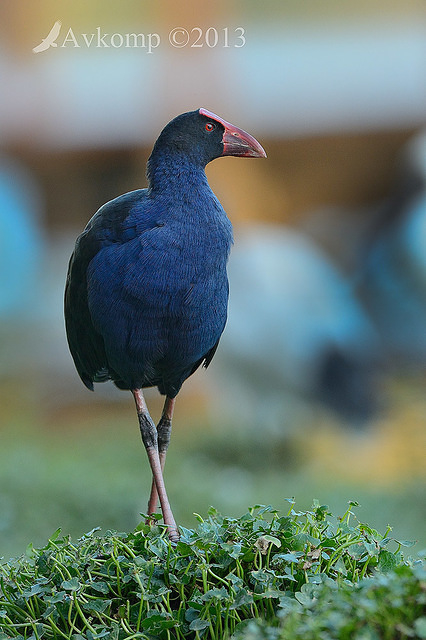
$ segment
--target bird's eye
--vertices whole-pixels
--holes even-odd
[[[205,130],[208,132],[210,132],[214,130],[215,126],[213,123],[209,122],[207,122],[205,126]]]

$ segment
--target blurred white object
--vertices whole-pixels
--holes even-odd
[[[216,359],[219,382],[230,391],[239,414],[245,407],[252,421],[263,427],[267,423],[277,430],[292,420],[296,399],[304,398],[304,402],[320,401],[347,419],[361,422],[369,417],[374,407],[374,393],[372,385],[378,359],[377,339],[369,320],[354,295],[351,284],[319,248],[304,235],[287,227],[255,227],[238,237],[230,261],[229,272],[231,287],[228,323]]]

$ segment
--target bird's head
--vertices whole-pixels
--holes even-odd
[[[252,157],[266,157],[266,153],[258,141],[248,133],[223,119],[211,112],[201,107],[197,112],[202,119],[202,128],[206,133],[206,138],[211,134],[215,133],[216,143],[219,142],[217,149],[219,153],[214,157],[225,156]]]
[[[176,154],[184,155],[191,161],[204,167],[210,161],[221,156],[256,157],[266,157],[265,151],[255,138],[243,130],[233,125],[206,109],[201,108],[194,111],[181,114],[168,123],[162,131],[154,146],[152,156],[160,150],[172,155]]]

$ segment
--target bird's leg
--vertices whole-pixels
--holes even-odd
[[[145,400],[141,389],[131,390],[135,399],[139,422],[142,439],[147,452],[148,457],[153,477],[158,494],[162,510],[164,522],[167,525],[169,537],[172,542],[177,542],[179,539],[179,533],[173,515],[167,495],[164,482],[161,465],[158,447],[158,439],[157,430],[149,414]]]
[[[175,401],[175,398],[166,397],[161,418],[157,427],[158,447],[161,470],[164,471],[166,455],[170,440],[172,423],[172,419]],[[158,494],[154,477],[152,483],[150,497],[148,505],[148,514],[149,516],[156,512],[158,503]]]

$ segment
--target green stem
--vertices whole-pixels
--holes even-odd
[[[56,624],[50,615],[48,618],[48,620],[53,629],[61,636],[67,640],[69,640],[70,636],[69,634],[65,634]]]
[[[132,632],[132,630],[127,624],[125,620],[121,619],[120,623],[123,629],[127,635],[125,636],[126,640],[132,640],[136,638],[140,638],[145,640],[149,640],[149,637],[144,634],[140,632]]]
[[[75,594],[74,597],[74,603],[77,610],[83,622],[90,631],[95,634],[97,632],[96,631],[91,625],[85,616],[81,608],[77,598]]]
[[[229,587],[229,582],[228,582],[223,578],[219,576],[212,571],[210,567],[207,570],[208,573],[214,578],[225,585],[227,587]]]
[[[122,548],[127,551],[127,552],[133,559],[137,557],[136,555],[130,547],[125,543],[120,540],[118,540],[118,545]]]
[[[362,539],[358,537],[357,539],[353,539],[346,542],[340,545],[339,546],[330,557],[330,558],[326,566],[326,568],[325,572],[328,573],[333,563],[338,557],[340,554],[341,556],[341,551],[342,551],[351,546],[360,542],[362,542]]]

